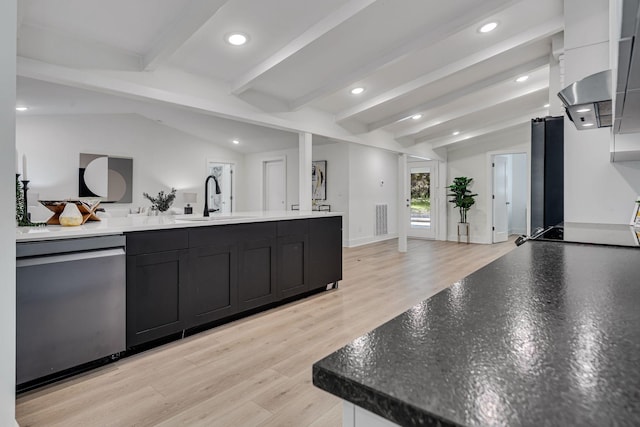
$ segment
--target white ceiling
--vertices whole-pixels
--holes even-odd
[[[563,31],[563,0],[451,0],[444,2],[417,0],[69,0],[22,0],[19,4],[18,54],[24,58],[90,72],[100,70],[133,72],[137,81],[152,83],[163,70],[178,70],[226,89],[227,93],[245,104],[259,98],[264,102],[250,106],[266,115],[274,113],[262,109],[266,98],[279,107],[281,114],[321,111],[344,129],[361,129],[357,134],[382,130],[405,146],[428,141],[435,146],[451,147],[468,137],[472,138],[511,127],[536,115],[546,114],[553,37]],[[249,153],[297,146],[297,134],[155,103],[149,103],[85,90],[92,87],[78,77],[72,87],[57,85],[42,72],[44,82],[23,78],[18,81],[19,101],[34,107],[26,114],[115,113],[137,113],[218,144],[244,134],[248,145],[232,148]],[[241,47],[230,46],[222,38],[234,30],[249,34],[249,43]],[[477,29],[490,20],[500,23],[495,31],[482,35]],[[366,91],[358,96],[350,95],[349,90],[360,85]],[[526,83],[515,83],[516,76],[531,75]],[[419,120],[406,119],[417,112],[423,115]],[[71,49],[76,44],[92,49]],[[462,132],[456,139],[451,135],[454,130]],[[130,59],[117,61],[119,53]]]
[[[250,153],[279,150],[297,147],[298,141],[298,133],[290,132],[189,111],[158,103],[150,103],[41,81],[27,78],[18,77],[17,105],[29,105],[29,112],[17,112],[17,116],[69,114],[138,114],[163,125],[171,127],[196,137],[209,141],[226,148],[244,153]],[[239,145],[233,144],[232,140],[239,140]]]

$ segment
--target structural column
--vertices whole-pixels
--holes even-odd
[[[308,211],[312,209],[312,133],[299,133],[299,209],[302,211]]]
[[[0,196],[4,202],[0,205],[0,250],[3,255],[0,259],[0,327],[0,394],[0,425],[5,426],[17,425],[15,418],[15,312],[16,305],[15,280],[15,201],[14,197],[15,163],[16,54],[17,0],[1,0],[0,6]]]
[[[408,223],[410,203],[408,187],[409,187],[408,177],[407,154],[399,154],[398,159],[398,197],[397,201],[398,211],[397,221],[398,237],[398,252],[407,252],[407,243]]]

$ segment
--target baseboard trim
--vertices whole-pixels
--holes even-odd
[[[372,236],[354,239],[348,240],[346,246],[351,248],[354,247],[362,246],[367,244],[379,242],[394,239],[398,237],[397,233],[392,233],[382,236]]]
[[[493,242],[488,241],[485,239],[474,239],[472,236],[469,242],[469,243],[478,244],[490,244]],[[456,242],[458,242],[458,238],[457,235],[449,235],[447,239],[447,241]],[[460,243],[466,243],[466,238],[467,237],[463,238],[461,236]]]

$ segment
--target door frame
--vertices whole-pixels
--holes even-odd
[[[490,178],[493,184],[492,199],[492,226],[491,243],[497,243],[507,241],[510,235],[509,206],[510,202],[509,198],[508,189],[512,184],[513,177],[510,175],[513,170],[512,162],[513,158],[509,155],[496,155],[492,156],[492,175]],[[496,195],[504,191],[504,199],[505,204],[503,208],[506,209],[505,218],[504,217],[506,228],[504,238],[504,240],[500,240],[496,239],[497,234],[502,230],[496,230],[497,218],[499,211],[496,207],[497,197]],[[498,175],[498,170],[497,165],[500,161],[504,163],[505,168],[504,173],[504,179],[503,183],[505,187],[501,190],[496,187],[496,179]]]
[[[410,189],[411,183],[410,178],[412,165],[417,164],[422,165],[429,168],[431,193],[430,195],[431,207],[431,223],[429,236],[418,236],[412,235],[410,223],[411,210],[409,205],[403,220],[407,222],[407,238],[413,238],[429,240],[436,240],[437,236],[438,218],[438,196],[438,161],[430,159],[418,159],[420,160],[411,161],[407,160],[406,178],[407,180],[406,184],[407,188],[405,189],[409,203],[411,199]]]
[[[266,210],[267,191],[266,184],[266,164],[274,162],[281,162],[283,167],[283,184],[284,206],[283,210],[288,210],[287,205],[288,207],[287,186],[288,182],[287,175],[287,159],[285,155],[280,157],[274,157],[266,158],[262,159],[261,164],[262,164],[261,181],[262,190],[261,193],[261,206],[263,210]]]
[[[494,219],[493,198],[494,184],[493,167],[494,157],[500,155],[525,154],[527,162],[527,197],[526,206],[527,216],[526,220],[527,226],[527,233],[530,234],[530,199],[531,185],[530,148],[528,149],[513,149],[490,151],[486,153],[486,170],[487,174],[486,193],[485,201],[487,209],[487,221],[486,228],[488,237],[489,235],[488,243],[493,245],[493,223]]]
[[[236,202],[235,193],[236,185],[235,181],[236,167],[236,162],[232,161],[211,159],[212,158],[207,158],[206,161],[205,171],[206,175],[204,176],[208,177],[210,173],[210,170],[213,164],[226,164],[230,165],[231,176],[230,189],[230,200],[231,204],[230,208],[230,212],[236,212]],[[204,203],[204,192],[203,194],[203,205]]]

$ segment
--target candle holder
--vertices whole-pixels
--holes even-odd
[[[24,223],[30,224],[31,223],[28,212],[28,201],[27,197],[28,186],[29,180],[20,180],[23,185],[23,199],[24,205],[22,221]]]
[[[17,213],[18,226],[43,226],[47,224],[41,223],[35,223],[31,222],[28,212],[28,201],[27,197],[28,186],[29,180],[18,180],[21,174],[16,174],[16,181],[22,182],[22,205],[17,207],[22,211]],[[20,214],[18,218],[18,213]]]

